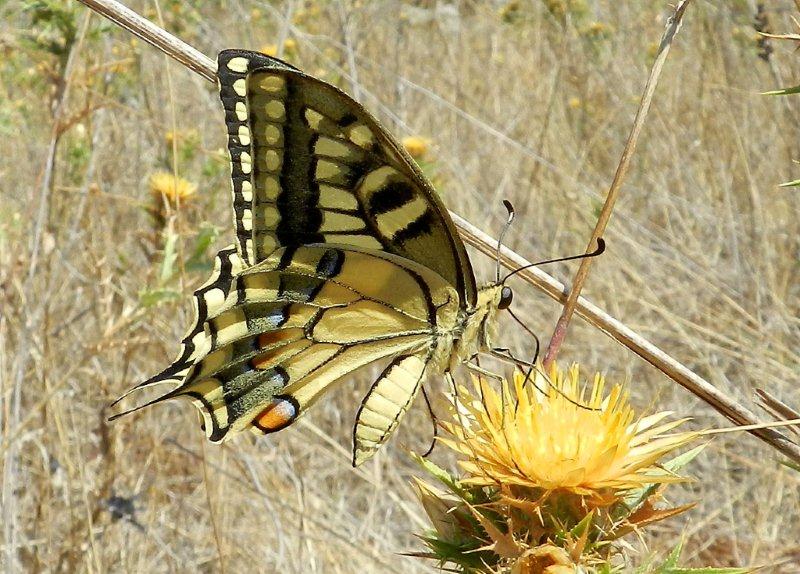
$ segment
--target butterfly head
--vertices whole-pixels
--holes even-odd
[[[513,295],[511,288],[499,283],[491,283],[479,289],[476,307],[469,312],[465,325],[462,343],[471,342],[478,348],[472,349],[465,349],[463,355],[469,357],[479,349],[492,349],[492,343],[497,340],[497,314],[498,310],[508,309],[512,303]]]
[[[498,309],[504,310],[509,308],[513,300],[513,292],[511,288],[502,284],[500,292],[500,296],[497,305]]]

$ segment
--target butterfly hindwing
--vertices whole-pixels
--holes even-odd
[[[411,158],[362,106],[336,88],[275,59],[260,54],[238,50],[221,52],[219,59],[219,76],[228,129],[232,171],[234,207],[239,249],[246,264],[253,265],[280,247],[316,243],[330,243],[386,251],[421,264],[436,272],[457,289],[465,306],[474,304],[476,296],[475,280],[466,250],[445,207]]]
[[[202,335],[202,356],[195,356],[179,387],[159,399],[188,396],[201,412],[208,438],[217,443],[248,427],[259,432],[274,432],[288,425],[320,397],[335,381],[371,362],[405,353],[431,353],[437,328],[449,329],[456,320],[459,305],[457,293],[442,278],[424,267],[389,254],[328,245],[315,245],[280,249],[259,264],[244,269],[230,280],[228,292],[215,297],[214,310],[193,330]],[[408,399],[402,405],[409,403],[416,389],[410,389]]]
[[[116,400],[112,405],[116,404],[136,390],[163,383],[179,383],[184,380],[189,370],[199,358],[205,355],[210,347],[210,341],[204,330],[204,324],[208,317],[215,315],[226,303],[233,279],[243,268],[243,263],[234,247],[230,246],[218,252],[211,277],[194,292],[194,319],[190,328],[181,341],[178,357],[163,371],[130,389]]]

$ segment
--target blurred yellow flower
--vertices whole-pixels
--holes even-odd
[[[180,201],[184,201],[191,196],[197,191],[197,185],[185,179],[177,176],[169,172],[161,171],[153,174],[150,178],[149,184],[151,194],[157,197],[162,196],[166,197],[170,203],[175,204]]]
[[[419,159],[427,153],[430,143],[428,139],[416,136],[410,136],[402,139],[402,145],[413,159]]]
[[[612,503],[620,492],[650,484],[680,481],[682,477],[657,472],[656,462],[667,453],[699,437],[697,432],[667,434],[687,420],[663,422],[670,413],[662,412],[637,419],[621,386],[615,384],[604,397],[605,382],[602,375],[596,374],[592,385],[580,385],[578,365],[574,365],[565,373],[554,366],[548,377],[538,371],[527,384],[523,374],[515,373],[512,392],[509,383],[503,381],[499,393],[483,380],[474,380],[474,393],[462,387],[455,402],[454,422],[444,425],[453,437],[442,441],[465,457],[459,463],[470,476],[463,482],[479,485],[495,486],[507,493],[512,486],[535,489],[534,496],[559,491]]]
[[[297,45],[296,41],[291,38],[284,39],[283,48],[283,55],[291,55],[296,51]],[[265,44],[260,48],[260,52],[269,56],[274,57],[278,56],[278,44]]]
[[[269,56],[276,57],[278,49],[277,44],[266,44],[261,46],[259,50],[260,52]]]
[[[610,30],[609,26],[601,22],[593,22],[588,26],[587,30],[592,33],[604,33]]]
[[[187,142],[191,143],[198,139],[198,132],[193,129],[188,130],[180,130],[174,131],[170,130],[166,132],[164,136],[165,142],[168,147],[172,147],[174,143],[182,143]]]
[[[577,109],[581,107],[582,105],[582,100],[578,97],[570,97],[567,103],[569,107],[573,109]]]

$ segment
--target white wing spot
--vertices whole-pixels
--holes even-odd
[[[248,209],[244,211],[241,218],[241,222],[242,228],[246,231],[252,231],[252,211]]]
[[[250,146],[250,131],[248,127],[244,125],[240,125],[238,131],[238,136],[241,144],[245,146]]]
[[[247,121],[247,108],[243,102],[237,102],[235,106],[235,111],[237,118],[241,121]]]
[[[210,314],[212,314],[214,310],[218,309],[224,304],[225,298],[225,292],[218,288],[214,288],[205,293],[203,297],[207,308]]]
[[[240,157],[241,169],[244,174],[250,174],[252,169],[252,159],[249,153],[245,152],[242,152]]]
[[[228,61],[227,65],[228,69],[234,72],[239,73],[246,73],[248,65],[248,60],[243,57],[235,57]]]

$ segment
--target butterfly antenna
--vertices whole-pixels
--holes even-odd
[[[545,260],[529,264],[518,268],[507,274],[500,283],[505,283],[506,280],[512,276],[520,272],[529,268],[546,264],[569,261],[573,260],[596,257],[604,253],[606,246],[604,239],[598,237],[597,242],[597,248],[592,252],[579,255],[571,256],[560,258]]]
[[[434,449],[438,433],[438,419],[433,409],[429,398],[424,386],[421,388],[423,397],[430,416],[433,428],[433,434],[429,448],[426,451],[421,457],[426,458],[431,454]]]
[[[499,235],[496,252],[496,282],[500,283],[501,256],[501,250],[503,243],[502,243],[505,235],[511,224],[515,216],[515,211],[513,206],[510,201],[504,199],[503,203],[508,213],[507,220]]]

